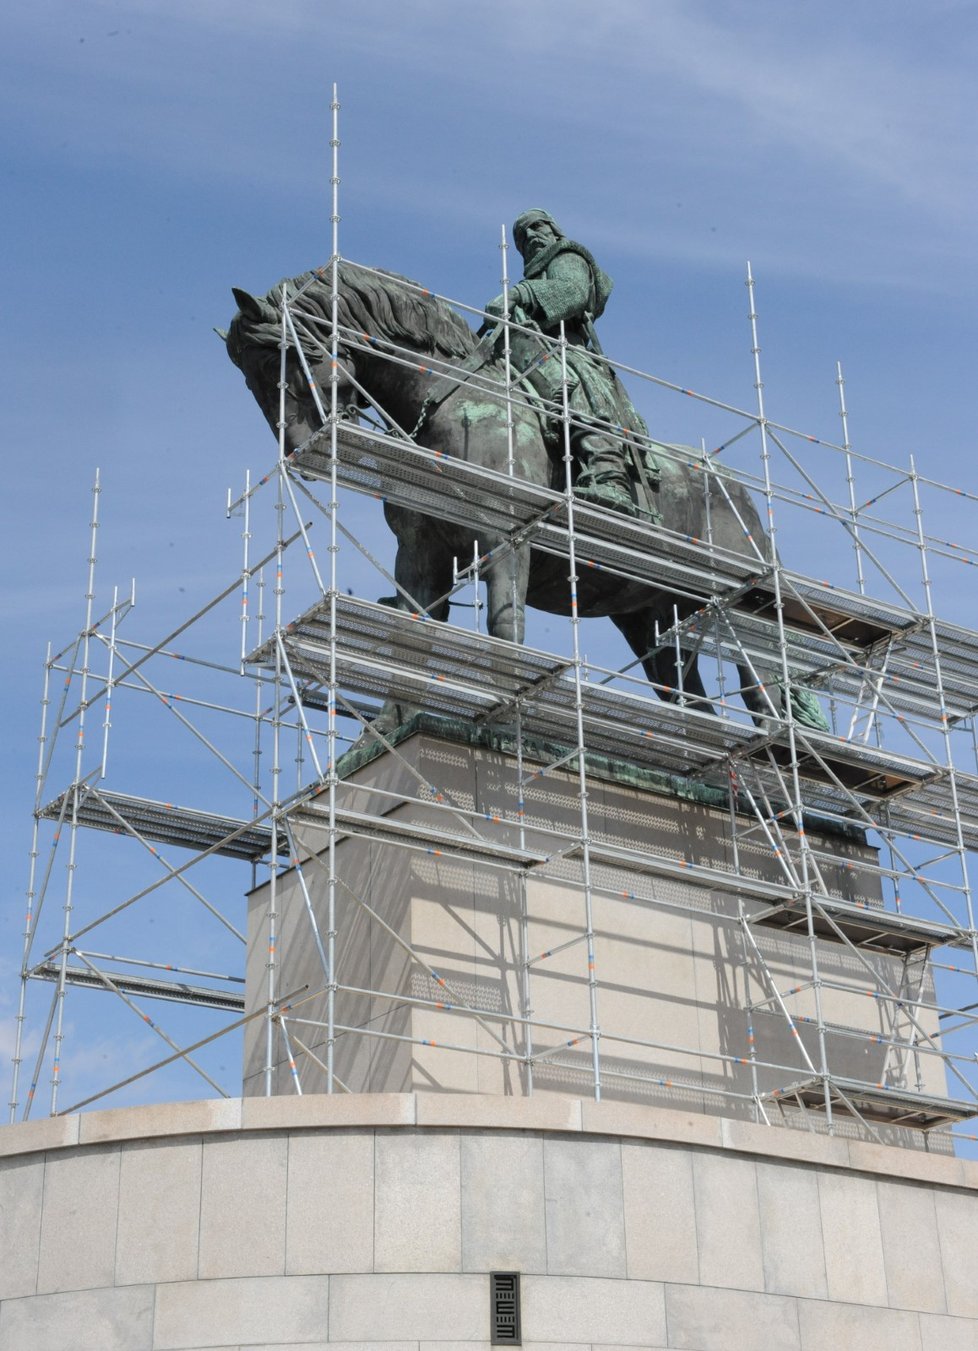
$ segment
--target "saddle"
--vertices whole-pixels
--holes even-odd
[[[561,417],[565,398],[571,402],[582,381],[572,364],[561,363],[559,350],[517,306],[511,314],[514,326],[510,327],[509,348],[512,387],[518,387],[538,417],[544,442],[551,459],[553,488],[562,489],[564,443]],[[658,461],[650,448],[635,441],[626,432],[617,439],[607,426],[595,419],[593,429],[594,434],[617,440],[639,514],[654,521],[662,520],[655,501],[660,475]],[[487,366],[499,360],[504,325],[502,320],[482,327],[479,344],[455,370],[436,379],[425,398],[418,429],[432,410]],[[571,437],[575,480],[584,463],[575,452],[575,438]],[[575,411],[575,423],[591,421]]]

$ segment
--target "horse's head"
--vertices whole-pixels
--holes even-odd
[[[247,384],[273,432],[277,433],[283,411],[286,453],[298,448],[323,425],[323,414],[328,412],[330,358],[324,330],[310,329],[306,324],[301,336],[302,354],[300,359],[294,325],[302,322],[302,315],[293,315],[293,325],[284,327],[281,305],[273,304],[269,296],[257,297],[237,287],[231,289],[239,306],[226,335],[226,346],[231,360],[242,372]],[[341,409],[357,402],[349,376],[352,372],[350,359],[343,353],[339,365],[340,376],[338,396]],[[284,408],[281,396],[283,337],[285,353],[284,384]],[[268,295],[275,296],[280,287]]]
[[[261,298],[234,287],[233,291],[238,307],[225,340],[230,358],[240,368],[270,427],[277,433],[281,414],[281,383],[284,387],[285,447],[292,452],[320,428],[329,409],[331,368],[329,346],[332,312],[332,288],[325,270],[286,280]],[[376,407],[392,400],[391,417],[407,415],[398,405],[415,396],[405,376],[405,354],[416,353],[454,361],[471,352],[475,339],[470,328],[438,298],[400,276],[343,262],[340,266],[336,303],[339,336],[337,397],[340,409],[363,408],[366,402],[353,379],[369,390]],[[283,293],[288,297],[288,316],[283,323]]]
[[[277,435],[281,414],[285,415],[285,449],[290,452],[310,437],[321,425],[319,413],[293,339],[286,327],[285,334],[285,397],[283,410],[280,386],[282,375],[282,311],[265,296],[255,296],[235,286],[231,289],[239,308],[228,329],[226,341],[228,355],[238,368],[270,427]],[[304,346],[305,360],[315,379],[314,360],[317,366],[322,360],[320,353],[309,353]]]

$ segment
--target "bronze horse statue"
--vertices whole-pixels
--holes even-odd
[[[457,382],[445,370],[471,360],[479,341],[474,331],[444,302],[399,276],[342,262],[338,275],[339,405],[349,417],[371,402],[388,420],[414,436],[416,443],[506,474],[509,452],[507,417],[511,417],[515,474],[533,483],[563,489],[565,470],[539,407],[519,397],[507,402],[488,387],[493,376],[503,388],[504,370],[497,350],[477,378]],[[297,352],[297,337],[327,413],[330,365],[331,286],[329,269],[290,278],[259,299],[234,288],[239,307],[226,336],[227,348],[274,432],[279,425],[283,286],[296,329],[286,329],[284,448],[290,455],[322,428],[323,420]],[[577,583],[578,613],[583,617],[609,616],[624,636],[660,696],[673,702],[681,697],[702,711],[713,712],[692,651],[683,651],[683,675],[678,681],[676,648],[658,643],[658,633],[698,608],[697,601],[598,569],[582,571]],[[685,537],[709,538],[716,547],[760,562],[768,541],[748,491],[734,479],[695,474],[689,462],[656,449],[659,478],[654,508],[667,529]],[[476,530],[385,502],[385,516],[398,541],[394,577],[404,593],[391,602],[408,611],[419,606],[437,620],[447,620],[454,559],[472,557]],[[566,560],[522,546],[502,549],[484,575],[487,593],[487,627],[491,636],[522,643],[526,605],[564,616],[572,612]],[[742,698],[759,726],[784,707],[781,671],[738,663]],[[822,729],[828,725],[812,693],[792,684],[791,710],[797,721]],[[483,555],[505,544],[504,536],[488,537],[484,527],[478,531],[478,549]],[[745,555],[745,537],[749,535],[762,553]],[[414,354],[431,359],[434,369],[415,360]]]

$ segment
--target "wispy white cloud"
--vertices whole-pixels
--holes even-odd
[[[206,164],[215,177],[256,176],[256,145],[230,130],[249,103],[265,107],[272,137],[289,123],[294,130],[278,139],[278,156],[261,159],[260,179],[273,182],[281,168],[301,193],[309,175],[297,172],[326,130],[330,80],[340,79],[342,96],[363,115],[388,104],[392,84],[400,94],[404,124],[386,128],[420,185],[442,177],[428,147],[438,140],[448,107],[468,132],[474,156],[505,150],[517,135],[531,152],[538,134],[542,159],[567,131],[605,137],[609,158],[620,163],[624,147],[646,146],[655,158],[696,154],[695,168],[737,178],[739,156],[763,143],[808,158],[845,210],[844,183],[850,180],[861,194],[880,186],[929,214],[945,213],[959,222],[973,200],[975,119],[970,63],[951,43],[961,24],[974,22],[966,7],[929,8],[926,24],[907,10],[886,24],[864,21],[838,2],[822,5],[816,13],[770,1],[610,0],[600,8],[581,0],[531,6],[513,0],[461,8],[444,0],[420,0],[406,8],[365,0],[353,10],[306,0],[286,0],[272,7],[263,0],[150,0],[121,19],[116,2],[90,0],[73,8],[49,7],[49,25],[58,38],[45,48],[44,61],[66,79],[34,82],[30,98],[56,121],[64,117],[77,79],[99,80],[114,117],[124,101],[132,116],[131,150],[189,167]],[[383,71],[383,84],[363,86]],[[76,108],[84,120],[98,109]]]

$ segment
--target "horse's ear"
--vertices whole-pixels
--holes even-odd
[[[260,321],[263,317],[261,302],[246,291],[236,287],[232,287],[232,293],[240,311],[247,317],[255,321]]]

